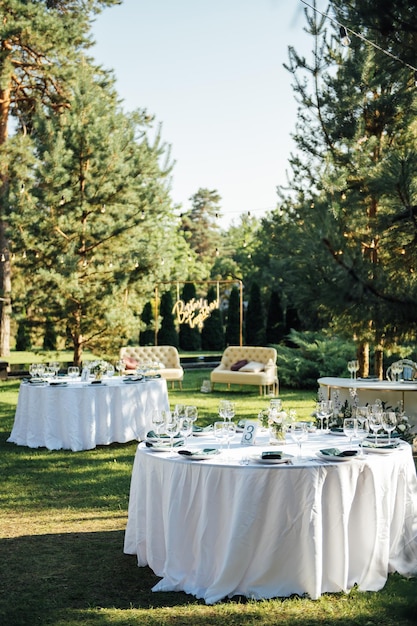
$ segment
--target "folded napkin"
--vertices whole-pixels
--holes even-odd
[[[339,449],[335,448],[330,448],[328,449],[324,449],[320,450],[320,453],[325,456],[336,456],[345,457],[358,455],[356,450],[348,450],[340,451]]]
[[[64,381],[53,381],[49,383],[52,386],[67,386],[68,383]]]
[[[283,455],[283,452],[279,451],[263,451],[261,454],[261,458],[264,459],[281,459]]]
[[[155,440],[155,442],[152,442],[148,440],[145,443],[146,447],[153,448],[151,447],[160,448],[167,448],[169,449],[171,445],[170,441],[162,440],[164,441],[159,440]],[[185,440],[181,439],[179,440],[173,441],[173,447],[178,447],[183,445]]]
[[[147,439],[158,439],[158,440],[162,439],[166,440],[170,440],[170,438],[167,434],[163,433],[163,434],[158,435],[152,430],[147,433],[146,438]],[[174,436],[174,439],[179,438],[183,439],[183,438],[179,433]]]
[[[332,427],[331,429],[330,427],[330,432],[333,433],[344,433],[344,429],[341,427]]]
[[[219,450],[216,448],[210,449],[212,448],[204,448],[206,449],[192,451],[186,450],[179,450],[178,453],[179,454],[187,456],[211,456],[219,453]]]
[[[139,376],[127,376],[123,378],[123,382],[128,383],[138,382],[143,380],[143,376],[141,375]]]
[[[192,431],[193,429],[193,433],[197,433],[208,432],[212,430],[213,429],[213,425],[212,424],[208,426],[204,427],[199,426],[195,424],[193,424]]]

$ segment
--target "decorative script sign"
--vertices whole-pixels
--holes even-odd
[[[213,300],[212,302],[208,303],[206,299],[201,298],[197,300],[193,298],[186,303],[183,300],[179,299],[175,302],[172,313],[176,315],[177,319],[180,324],[188,324],[192,328],[197,327],[201,330],[204,325],[204,321],[210,316],[212,311],[219,308],[219,299]]]

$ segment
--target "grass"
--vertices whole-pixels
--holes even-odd
[[[0,624],[7,626],[69,626],[82,624],[86,626],[176,626],[200,624],[204,626],[277,626],[316,626],[320,625],[357,626],[412,626],[417,612],[417,580],[391,575],[384,589],[377,593],[362,593],[355,589],[349,594],[326,594],[316,601],[297,597],[256,602],[237,597],[211,607],[183,593],[154,593],[150,590],[157,580],[150,568],[138,568],[134,557],[123,554],[123,540],[126,523],[131,470],[137,444],[112,445],[82,452],[36,450],[5,443],[12,427],[19,385],[19,381],[7,381],[0,385],[0,572]],[[207,395],[200,393],[201,381],[208,376],[207,370],[186,371],[183,391],[170,391],[170,404],[180,401],[198,404],[201,424],[213,418],[219,398],[227,395],[236,401],[238,417],[253,416],[267,404],[267,399],[259,397],[255,389],[242,388],[230,393],[222,389]],[[314,407],[315,393],[281,390],[280,396],[287,408],[296,408],[300,417],[307,418]]]

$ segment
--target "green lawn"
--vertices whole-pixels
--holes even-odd
[[[183,593],[152,593],[151,589],[157,579],[149,568],[137,568],[135,557],[123,554],[123,539],[126,522],[131,469],[137,444],[113,445],[83,452],[34,450],[5,443],[11,431],[19,386],[19,381],[0,382],[0,541],[0,623],[5,626],[42,625],[69,626],[77,624],[100,626],[176,626],[200,624],[206,626],[273,626],[279,625],[398,626],[414,625],[417,612],[417,579],[407,580],[397,575],[391,575],[386,586],[381,592],[326,595],[316,601],[298,597],[257,602],[238,597],[211,607]],[[269,401],[257,395],[256,389],[220,390],[206,395],[199,392],[203,378],[208,378],[208,371],[192,371],[186,370],[183,391],[170,391],[170,404],[180,401],[197,404],[202,425],[213,419],[219,399],[227,395],[236,401],[237,417],[255,416]],[[281,390],[280,395],[286,408],[295,408],[301,418],[309,416],[315,405],[315,393]]]

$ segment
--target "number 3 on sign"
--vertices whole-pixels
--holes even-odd
[[[252,445],[255,443],[257,428],[258,426],[256,422],[250,421],[246,421],[243,433],[242,435],[241,444],[246,445]]]

